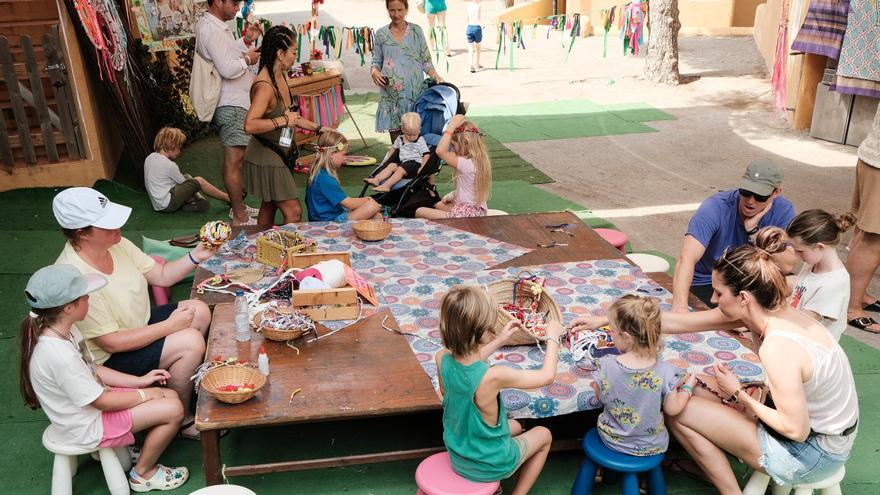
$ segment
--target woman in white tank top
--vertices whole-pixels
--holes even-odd
[[[713,400],[697,396],[692,398],[683,412],[667,419],[667,426],[708,476],[720,493],[742,493],[725,454],[732,454],[756,469],[766,472],[779,484],[811,483],[826,478],[838,470],[847,460],[857,433],[859,410],[853,375],[844,351],[823,325],[786,303],[789,292],[784,276],[765,251],[745,244],[716,260],[712,277],[714,293],[712,300],[718,307],[709,311],[685,314],[663,314],[663,332],[674,333],[745,326],[761,341],[759,352],[775,407],[771,408],[742,392],[738,378],[725,366],[715,366],[721,394],[742,405],[742,412]]]

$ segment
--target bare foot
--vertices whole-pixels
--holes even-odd
[[[365,182],[368,184],[375,186],[377,186],[379,185],[379,181],[375,178],[365,178],[364,181]]]
[[[390,192],[390,186],[386,185],[387,184],[383,184],[372,188],[374,192]]]

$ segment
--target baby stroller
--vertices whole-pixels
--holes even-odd
[[[442,163],[435,151],[443,132],[454,114],[465,114],[458,87],[446,82],[437,84],[431,84],[423,90],[414,104],[412,111],[417,112],[422,120],[421,133],[429,147],[431,153],[427,162],[416,177],[401,180],[391,187],[391,191],[372,195],[373,199],[390,210],[390,216],[414,217],[416,210],[421,207],[431,207],[439,201],[440,197],[431,179],[442,168]],[[400,163],[397,150],[395,150],[373,170],[367,178],[373,178],[390,163]],[[366,194],[369,184],[365,184],[359,196],[362,197]]]

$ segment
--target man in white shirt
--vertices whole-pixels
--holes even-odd
[[[241,173],[246,146],[250,138],[244,133],[243,122],[250,104],[249,92],[253,77],[248,66],[258,63],[260,55],[258,47],[250,47],[259,31],[251,28],[241,39],[235,39],[226,21],[233,20],[241,6],[241,0],[208,0],[208,9],[196,26],[197,49],[200,56],[214,64],[222,79],[218,104],[212,122],[218,127],[224,148],[223,178],[233,211],[235,224],[254,224],[243,201],[243,193]]]

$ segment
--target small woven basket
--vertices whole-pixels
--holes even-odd
[[[317,251],[316,243],[310,242],[298,233],[293,233],[281,230],[277,230],[278,233],[286,238],[287,247],[282,246],[279,242],[274,241],[262,234],[257,238],[256,245],[257,247],[256,260],[261,263],[275,267],[280,267],[288,256],[295,254],[311,253]]]
[[[364,241],[379,241],[384,239],[388,236],[392,229],[392,224],[389,222],[373,220],[354,223],[352,227],[358,238]]]
[[[210,369],[201,380],[201,387],[216,399],[224,403],[235,404],[241,403],[250,399],[266,384],[267,378],[256,369],[247,366],[229,365]],[[230,392],[218,390],[223,386],[230,385],[244,385],[246,384],[254,384],[254,388]]]
[[[486,286],[488,292],[499,306],[497,310],[497,317],[494,328],[495,335],[500,333],[504,326],[514,318],[500,308],[501,304],[514,302],[514,288],[520,279],[506,279],[491,283]],[[541,294],[537,307],[537,311],[543,313],[549,311],[547,320],[562,321],[562,316],[557,305],[545,289]],[[537,336],[521,328],[511,338],[506,341],[504,345],[535,345],[538,340],[543,341],[547,339],[542,336]],[[526,307],[531,305],[534,300],[535,296],[529,289],[517,293],[517,304]],[[526,280],[526,284],[538,285]]]
[[[263,312],[258,312],[254,317],[253,324],[264,337],[265,338],[272,341],[284,342],[298,338],[310,331],[310,329],[305,327],[282,329],[261,325]]]

